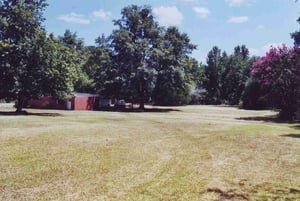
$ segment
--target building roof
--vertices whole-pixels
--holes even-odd
[[[76,97],[97,97],[100,95],[96,94],[82,93],[75,92],[74,95]]]

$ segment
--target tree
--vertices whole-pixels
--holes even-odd
[[[76,33],[72,33],[69,29],[67,29],[64,34],[64,35],[59,37],[59,39],[64,45],[65,46],[72,49],[79,50],[83,50],[84,48],[84,44],[83,39],[78,38]]]
[[[196,70],[195,65],[199,64],[194,60],[193,60],[188,56],[196,46],[190,43],[189,37],[184,33],[180,33],[176,27],[169,27],[163,35],[160,43],[160,47],[161,53],[157,56],[159,61],[157,71],[158,71],[157,80],[153,94],[153,100],[156,105],[177,105],[188,104],[190,100],[191,87],[195,85],[194,80],[192,73]]]
[[[20,82],[26,71],[30,53],[29,51],[31,44],[30,42],[41,28],[41,23],[44,19],[42,13],[46,5],[44,0],[37,1],[33,0],[26,1],[26,2],[14,0],[5,0],[0,2],[0,41],[2,41],[2,47],[1,70],[1,82],[6,82],[1,84],[5,86],[1,91],[1,96],[14,98],[18,98],[20,104],[21,102],[22,92],[19,90],[24,83]]]
[[[296,31],[293,33],[291,33],[291,36],[294,40],[294,44],[300,46],[300,31]],[[300,16],[297,20],[298,23],[300,23]]]
[[[89,75],[88,69],[86,69],[87,67],[87,61],[90,53],[88,49],[84,47],[84,43],[83,39],[79,38],[78,38],[76,33],[72,33],[70,30],[66,30],[63,36],[59,36],[59,41],[75,55],[76,55],[76,59],[75,63],[77,64],[75,67],[77,74],[78,79],[77,80],[74,84],[74,90],[78,92],[91,92],[91,93],[95,92],[93,81],[93,77]]]
[[[74,54],[65,47],[51,35],[47,36],[46,32],[41,25],[44,19],[43,14],[44,9],[47,5],[45,0],[28,0],[24,1],[18,0],[4,0],[0,2],[0,40],[1,60],[0,73],[1,77],[0,82],[0,94],[1,98],[8,98],[17,99],[17,112],[21,112],[25,100],[30,98],[39,97],[43,95],[50,95],[55,97],[64,98],[73,91],[73,84],[76,79],[73,66],[75,62]]]
[[[251,61],[249,57],[249,52],[245,45],[241,45],[243,46],[236,46],[234,49],[234,54],[229,56],[229,57],[222,58],[222,60],[224,64],[223,71],[221,77],[221,93],[222,101],[226,103],[232,105],[238,105],[245,87],[245,84],[250,75]]]
[[[114,24],[118,26],[119,29],[113,31],[112,38],[113,68],[118,70],[118,76],[115,80],[121,84],[121,94],[127,99],[134,102],[139,102],[140,106],[140,109],[144,109],[144,103],[149,100],[149,98],[154,87],[155,77],[157,72],[155,66],[155,61],[153,61],[151,55],[157,50],[157,38],[159,38],[159,30],[158,23],[154,21],[151,8],[147,6],[140,7],[135,5],[122,8],[122,18],[114,21]]]
[[[220,92],[220,75],[221,71],[220,67],[221,51],[218,47],[214,46],[209,52],[207,58],[207,64],[205,67],[205,75],[206,77],[204,82],[204,86],[207,91],[207,103],[210,104],[219,104],[221,103]]]
[[[261,85],[257,79],[253,78],[249,78],[246,82],[245,85],[245,89],[242,96],[243,106],[242,104],[243,109],[257,110],[258,109],[265,109],[268,105],[266,94],[263,90]]]
[[[113,66],[112,59],[112,51],[110,45],[110,38],[107,38],[103,35],[96,39],[97,47],[90,47],[90,54],[86,65],[86,69],[88,69],[89,76],[93,78],[96,90],[97,93],[104,97],[117,98],[122,98],[119,96],[121,93],[121,84],[118,78],[118,69],[112,68],[118,65]]]
[[[300,51],[299,47],[295,46],[294,48],[288,48],[284,45],[281,47],[273,48],[267,52],[265,56],[255,61],[251,72],[254,79],[257,79],[260,84],[265,92],[269,103],[273,106],[280,109],[280,117],[286,119],[292,119],[296,114],[297,110],[299,110],[300,106],[299,99],[300,101]]]

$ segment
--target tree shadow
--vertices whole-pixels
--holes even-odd
[[[300,131],[300,125],[296,125],[292,126],[294,129],[299,129]]]
[[[146,108],[142,110],[141,109],[133,108],[115,108],[111,107],[109,108],[100,108],[98,111],[116,112],[133,113],[165,113],[177,111],[175,112],[178,112],[182,110],[171,108]]]
[[[299,138],[300,140],[300,134],[287,134],[283,135],[280,136],[284,137],[288,137],[295,138]]]
[[[295,124],[299,124],[300,122],[299,120],[287,120],[281,119],[277,116],[279,115],[271,115],[267,116],[259,116],[255,117],[257,116],[251,117],[240,117],[235,119],[239,120],[254,121],[259,121],[275,123],[280,123]],[[300,129],[300,126],[298,126],[299,127]]]
[[[56,113],[34,113],[25,111],[21,112],[9,111],[0,111],[0,116],[37,116],[50,117],[54,117],[63,116],[62,114]]]

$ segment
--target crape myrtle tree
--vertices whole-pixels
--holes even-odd
[[[73,90],[73,84],[77,78],[74,68],[75,55],[68,48],[63,46],[53,35],[48,36],[43,28],[41,24],[44,20],[43,15],[43,11],[47,5],[45,0],[1,0],[0,3],[0,68],[0,98],[9,98],[17,100],[16,108],[18,113],[22,111],[23,104],[26,99],[48,95],[61,98],[66,98],[67,94],[71,94]]]
[[[120,20],[115,20],[114,23],[119,29],[114,30],[111,37],[113,69],[117,69],[117,75],[114,80],[117,83],[114,85],[120,87],[119,95],[130,101],[140,103],[140,109],[144,109],[144,104],[149,98],[154,87],[155,78],[157,73],[156,68],[156,62],[153,58],[153,53],[154,55],[158,48],[157,40],[159,36],[160,29],[157,22],[154,19],[151,8],[147,6],[141,6],[134,5],[123,8],[121,12],[122,16]]]
[[[289,48],[283,45],[277,48],[273,47],[267,52],[265,56],[255,61],[253,65],[252,72],[252,77],[258,80],[263,89],[265,94],[268,99],[268,103],[275,107],[280,109],[280,117],[284,119],[291,119],[295,117],[296,113],[300,106],[300,48],[296,46],[292,48]]]

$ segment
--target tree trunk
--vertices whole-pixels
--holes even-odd
[[[16,113],[23,113],[23,111],[22,108],[23,110],[24,100],[25,100],[23,96],[22,95],[18,97],[16,105]]]
[[[293,108],[282,108],[279,114],[280,119],[287,120],[293,120],[293,119],[296,115],[296,113],[297,109]]]
[[[141,81],[139,89],[139,96],[140,102],[139,100],[140,104],[139,102],[139,108],[140,110],[144,110],[145,109],[145,105],[144,100],[145,99],[144,96],[144,89],[142,81]]]
[[[145,106],[144,101],[140,101],[139,108],[141,110],[145,110]]]

